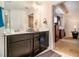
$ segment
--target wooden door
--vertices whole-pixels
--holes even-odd
[[[55,42],[56,42],[60,39],[59,36],[60,35],[59,32],[59,26],[57,25],[53,26],[55,27]]]

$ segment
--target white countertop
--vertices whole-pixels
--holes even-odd
[[[5,35],[12,35],[19,34],[30,33],[42,32],[45,32],[43,31],[33,31],[31,32],[9,32],[11,33],[4,32]]]

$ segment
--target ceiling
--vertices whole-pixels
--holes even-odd
[[[66,5],[68,9],[70,14],[74,14],[72,13],[77,14],[78,14],[79,10],[79,2],[77,1],[67,1],[69,2],[65,2],[65,6]]]
[[[60,5],[60,8],[64,11],[66,11],[64,12],[72,15],[79,15],[78,11],[79,13],[79,2],[77,1],[65,1],[65,2],[58,4],[57,4],[59,8]]]

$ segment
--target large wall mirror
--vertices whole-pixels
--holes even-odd
[[[25,31],[23,32],[27,31],[29,30],[27,29],[32,30],[34,26],[33,27],[34,17],[33,19],[34,15],[34,9],[31,1],[29,2],[30,1],[26,2],[28,1],[24,2],[23,1],[21,2],[15,2],[17,1],[13,2],[15,1],[10,2],[9,0],[9,2],[8,1],[4,2],[4,12],[5,24],[5,28],[6,32],[21,32]]]

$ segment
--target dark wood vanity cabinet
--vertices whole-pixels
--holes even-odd
[[[11,35],[7,35],[7,56],[9,57],[13,57],[22,56],[20,57],[24,56],[23,57],[35,56],[39,53],[46,49],[48,47],[49,43],[48,44],[49,40],[48,41],[49,37],[49,32],[47,31],[45,32],[41,32],[31,33],[21,34]]]
[[[7,36],[7,43],[8,41],[7,48],[7,56],[15,57],[18,56],[31,56],[32,51],[32,47],[33,43],[32,44],[33,36],[32,34],[21,34],[19,35],[13,35]]]

